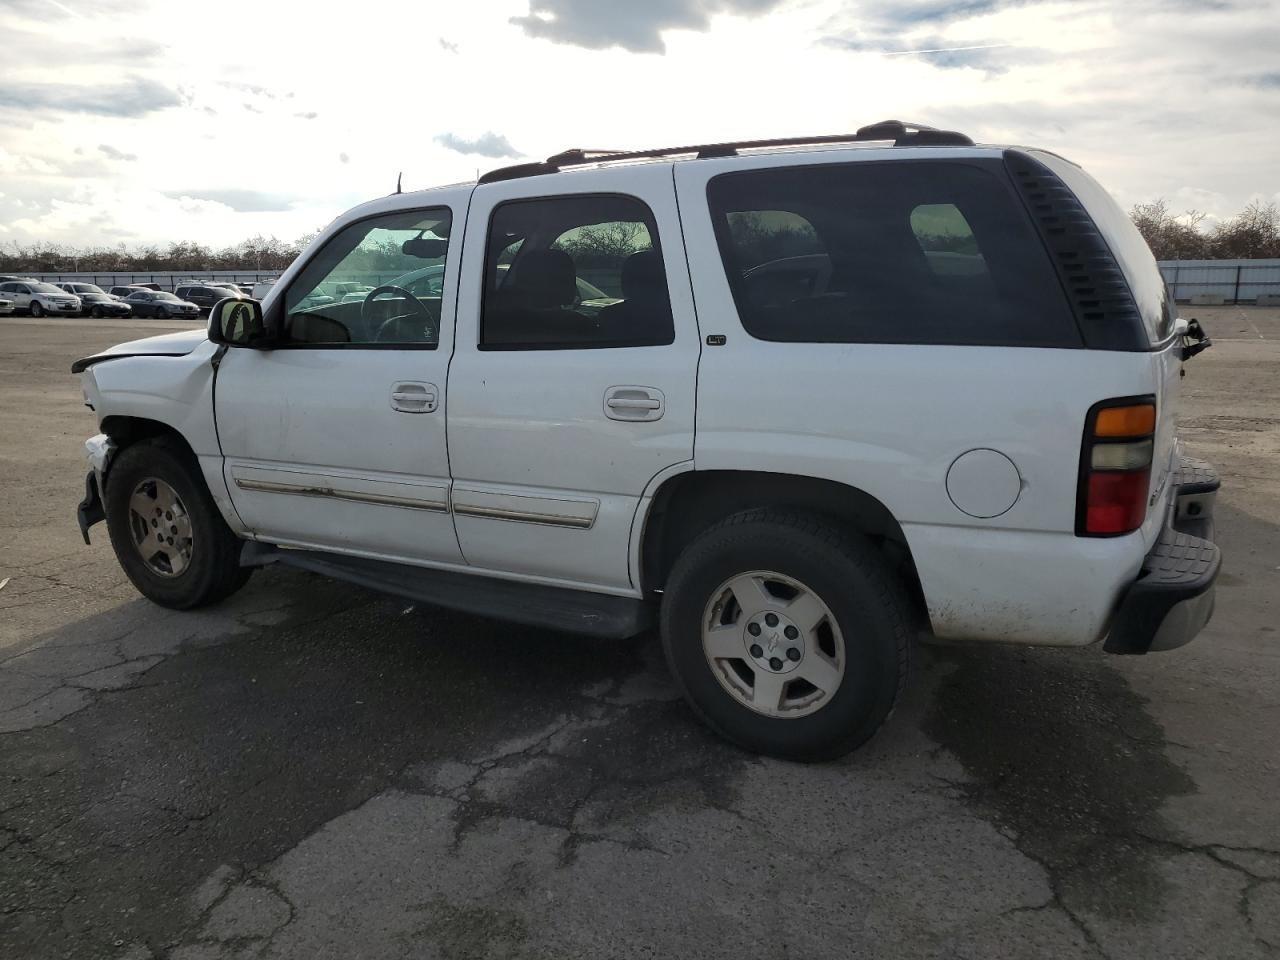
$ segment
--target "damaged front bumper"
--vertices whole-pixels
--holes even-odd
[[[1214,539],[1213,507],[1220,482],[1215,470],[1205,461],[1184,457],[1173,482],[1178,485],[1162,532],[1145,559],[1139,576],[1122,597],[1103,649],[1110,654],[1136,654],[1173,649],[1191,641],[1210,620],[1215,602],[1214,588],[1222,558]]]
[[[77,519],[85,543],[90,544],[89,528],[95,524],[105,519],[104,497],[106,472],[116,448],[114,442],[104,434],[99,434],[85,441],[86,455],[92,468],[85,478],[85,497],[78,506]]]

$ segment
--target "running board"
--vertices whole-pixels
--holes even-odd
[[[382,592],[467,613],[549,629],[604,638],[623,639],[643,633],[654,625],[653,606],[641,600],[566,588],[519,582],[480,575],[450,572],[385,561],[307,550],[282,549],[256,542],[246,542],[241,558],[243,567],[278,563],[320,574]]]

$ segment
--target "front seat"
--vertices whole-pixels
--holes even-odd
[[[606,337],[611,340],[652,342],[660,334],[671,329],[672,319],[669,296],[661,260],[657,252],[651,249],[632,254],[623,263],[620,278],[621,291],[624,299],[602,309],[598,315],[598,321]]]
[[[505,283],[499,293],[501,299],[491,323],[487,324],[485,343],[574,343],[594,340],[594,323],[571,308],[577,301],[576,268],[568,253],[559,249],[528,250],[517,258]]]

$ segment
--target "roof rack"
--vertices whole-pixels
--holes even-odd
[[[564,167],[596,163],[690,155],[700,159],[734,156],[743,149],[832,144],[892,140],[895,147],[916,146],[972,146],[974,141],[965,134],[897,120],[888,120],[862,127],[853,134],[829,135],[755,140],[659,148],[635,151],[617,151],[576,148],[565,150],[542,161],[529,162],[496,169],[481,175],[477,181],[481,184],[557,172]]]

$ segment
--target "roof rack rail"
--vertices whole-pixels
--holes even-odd
[[[478,183],[482,184],[557,172],[563,167],[596,163],[690,155],[700,159],[734,156],[739,150],[891,140],[896,147],[915,146],[972,146],[974,141],[965,134],[924,125],[896,120],[888,120],[861,127],[853,134],[809,136],[691,145],[632,151],[618,151],[572,148],[556,154],[543,161],[528,162],[492,170],[479,177]]]

